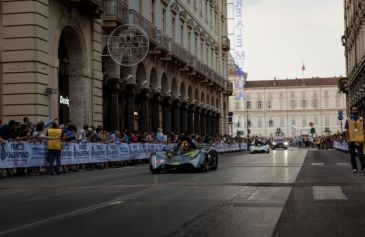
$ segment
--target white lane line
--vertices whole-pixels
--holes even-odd
[[[323,166],[325,164],[323,163],[312,163],[312,166]]]
[[[349,200],[343,192],[340,186],[313,186],[313,196],[314,200]]]
[[[348,163],[335,163],[339,166],[350,166],[350,164]]]
[[[98,204],[89,207],[83,208],[73,211],[45,219],[31,223],[16,227],[6,230],[0,231],[0,235],[5,235],[14,232],[33,227],[39,225],[47,223],[58,220],[63,220],[72,217],[84,214],[101,209],[106,207],[120,204],[124,203],[123,201],[119,200],[115,200],[107,202]]]

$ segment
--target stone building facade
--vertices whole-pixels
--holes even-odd
[[[133,0],[128,1],[116,0],[40,0],[26,1],[5,0],[0,3],[1,16],[0,21],[0,51],[1,55],[0,68],[0,115],[4,122],[13,119],[20,120],[24,115],[29,117],[34,121],[59,116],[61,123],[70,120],[79,127],[85,123],[97,125],[102,124],[108,129],[113,130],[126,128],[130,130],[151,131],[161,127],[166,131],[181,132],[195,132],[204,134],[227,133],[228,125],[227,112],[229,95],[232,91],[232,85],[227,79],[227,53],[230,44],[227,38],[226,11],[226,1],[200,0]],[[123,24],[134,24],[143,29],[149,37],[150,46],[148,55],[140,64],[130,67],[122,67],[112,61],[107,50],[107,36],[117,27]]]
[[[348,107],[355,105],[359,108],[362,114],[365,115],[365,2],[361,0],[344,0],[345,33],[342,39],[345,50],[346,62],[347,76],[347,80],[344,80],[342,86],[344,92],[348,93]]]
[[[326,126],[333,134],[341,130],[341,123],[338,119],[338,111],[343,112],[343,117],[346,118],[346,95],[338,91],[337,82],[338,78],[308,78],[304,79],[294,79],[278,80],[256,81],[247,81],[245,87],[245,100],[236,100],[235,94],[237,89],[230,98],[230,111],[234,112],[233,124],[232,126],[234,135],[239,131],[243,131],[247,136],[247,128],[250,129],[250,135],[269,136],[276,136],[279,128],[283,135],[291,137],[301,135],[309,135],[310,131],[310,122],[316,130],[317,135],[321,135],[325,133]],[[233,75],[230,80],[235,80]]]

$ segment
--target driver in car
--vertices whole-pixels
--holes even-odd
[[[178,150],[177,155],[182,155],[189,151],[190,149],[190,145],[188,141],[184,140],[185,141],[182,141],[180,145]]]

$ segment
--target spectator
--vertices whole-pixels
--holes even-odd
[[[0,137],[5,140],[14,139],[16,139],[17,135],[17,133],[16,122],[13,120],[11,120],[7,123],[9,124],[5,124],[0,127]]]
[[[47,130],[47,136],[48,136],[54,139],[48,142],[48,152],[50,168],[50,174],[53,175],[56,173],[58,176],[60,174],[61,158],[60,160],[61,150],[61,138],[63,137],[63,133],[62,129],[59,128],[58,124],[54,120],[52,127]],[[56,160],[56,168],[54,168],[54,163]]]

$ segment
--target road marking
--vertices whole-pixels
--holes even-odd
[[[312,163],[312,166],[323,166],[325,164],[323,163]]]
[[[350,166],[350,164],[348,163],[335,163],[339,166]]]
[[[16,227],[7,230],[1,231],[0,230],[0,235],[5,235],[14,232],[29,228],[43,224],[44,224],[58,220],[63,220],[72,217],[88,213],[96,210],[115,205],[124,203],[123,201],[119,200],[115,200],[107,202],[98,204],[89,207],[83,208],[73,211],[45,219],[31,223]]]
[[[346,200],[348,199],[344,193],[343,192],[340,186],[313,186],[313,196],[314,200]]]

